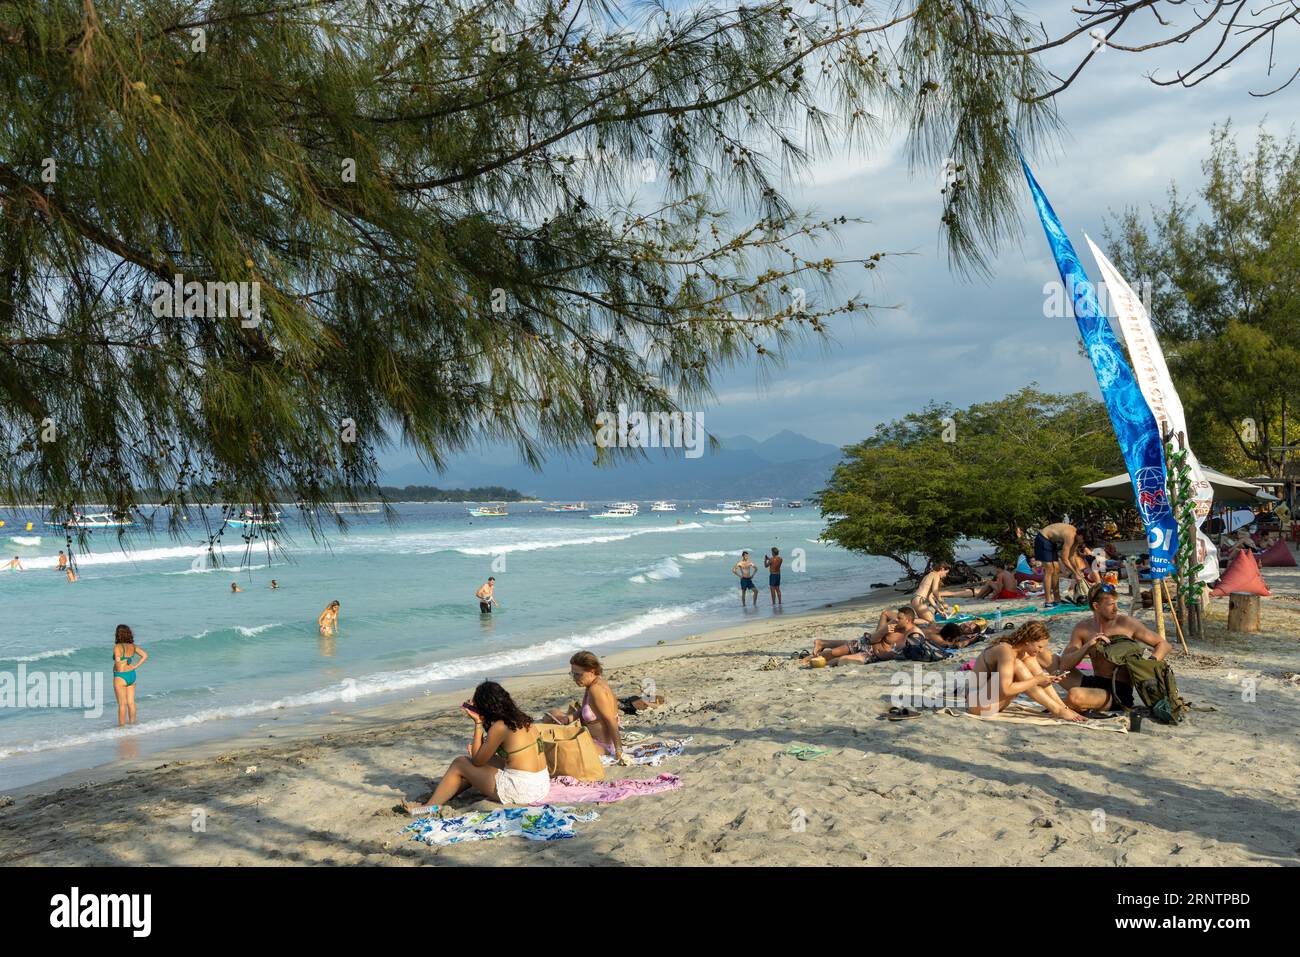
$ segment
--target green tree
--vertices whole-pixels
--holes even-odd
[[[849,449],[817,500],[824,513],[845,516],[831,521],[823,537],[847,549],[893,558],[912,576],[918,559],[928,564],[951,557],[958,540],[978,539],[994,543],[1005,557],[1014,557],[1020,546],[1018,531],[1067,516],[1080,526],[1120,511],[1124,506],[1088,497],[1079,488],[1124,468],[1104,404],[1083,394],[1050,395],[1031,385],[1001,400],[960,409],[938,404],[879,427],[872,437]]]
[[[1152,284],[1152,319],[1187,413],[1191,441],[1201,461],[1229,472],[1258,471],[1280,477],[1287,457],[1275,449],[1293,442],[1296,432],[1290,425],[1300,401],[1300,166],[1300,146],[1293,137],[1281,140],[1260,129],[1252,153],[1241,153],[1229,124],[1213,129],[1211,153],[1203,163],[1202,207],[1183,198],[1176,185],[1171,185],[1166,208],[1152,210],[1149,224],[1137,210],[1126,210],[1107,231],[1119,268]]]

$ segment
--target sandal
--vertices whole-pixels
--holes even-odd
[[[889,721],[898,721],[913,718],[917,718],[921,716],[921,712],[904,707],[891,706],[885,716]]]

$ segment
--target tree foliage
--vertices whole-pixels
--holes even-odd
[[[983,539],[1012,554],[1021,546],[1016,531],[1069,517],[1080,525],[1094,515],[1116,513],[1122,506],[1086,496],[1079,488],[1125,468],[1104,404],[1083,394],[1051,395],[1030,386],[1000,400],[960,409],[936,404],[879,427],[872,437],[845,450],[845,458],[816,500],[824,514],[844,516],[830,521],[823,538],[851,550],[895,559],[911,575],[918,557],[927,563],[951,558],[958,540]]]
[[[1171,184],[1166,207],[1152,210],[1149,224],[1137,210],[1126,210],[1108,232],[1119,268],[1152,283],[1152,319],[1187,413],[1190,440],[1201,461],[1230,472],[1258,472],[1281,476],[1286,456],[1274,448],[1297,440],[1294,417],[1300,404],[1300,146],[1293,137],[1281,140],[1260,129],[1253,152],[1242,154],[1230,124],[1212,130],[1210,156],[1201,164],[1206,178],[1200,190],[1201,208]]]

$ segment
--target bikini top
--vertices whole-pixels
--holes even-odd
[[[128,665],[135,664],[133,660],[139,652],[133,652],[129,655],[125,655],[119,660],[124,664]]]
[[[535,746],[539,753],[544,753],[544,748],[542,740],[539,736],[534,743],[526,745],[520,748],[509,751],[505,750],[504,745],[499,746],[496,752],[496,756],[506,759],[512,754],[524,752]]]

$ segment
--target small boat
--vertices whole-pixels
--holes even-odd
[[[725,502],[712,509],[699,509],[702,514],[731,516],[732,515],[742,515],[746,513],[746,508],[742,503],[736,502]]]
[[[773,499],[769,498],[764,498],[746,504],[746,509],[767,509],[769,510],[773,508]]]
[[[793,509],[802,508],[804,504],[800,501],[792,501],[786,503],[786,508]]]
[[[250,509],[244,511],[239,517],[227,520],[226,524],[232,527],[253,528],[278,528],[282,524],[279,517],[282,514],[278,511],[267,513],[259,513]]]
[[[508,517],[508,513],[505,509],[504,505],[485,505],[474,509],[467,509],[471,517]]]
[[[552,503],[545,506],[544,510],[550,512],[584,512],[588,510],[585,501],[572,504]]]
[[[87,514],[75,513],[73,518],[64,522],[46,523],[53,527],[59,527],[70,530],[120,528],[132,527],[135,523],[132,519],[123,520],[115,519],[110,513],[95,513]]]
[[[674,502],[668,501],[655,501],[651,507],[651,512],[676,512],[677,508]]]
[[[639,507],[637,503],[629,502],[620,502],[610,504],[603,513],[588,516],[593,519],[603,519],[626,518],[636,517],[639,513]]]
[[[332,503],[333,510],[338,514],[374,514],[382,512],[382,508],[379,503],[371,502],[359,502],[355,503],[345,502]]]

